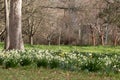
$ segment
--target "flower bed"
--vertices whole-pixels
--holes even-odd
[[[101,71],[104,72],[120,72],[120,54],[114,53],[92,53],[86,52],[88,53],[77,52],[79,51],[64,52],[59,50],[59,51],[42,50],[30,50],[20,51],[16,51],[12,50],[14,51],[5,52],[1,52],[0,55],[0,65],[1,65],[6,68],[20,66],[25,66],[33,64],[33,65],[37,65],[37,67],[52,68],[58,68],[68,70],[75,71],[79,71],[83,70],[93,72]]]

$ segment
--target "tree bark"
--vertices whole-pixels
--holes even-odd
[[[9,47],[9,42],[10,44],[9,39],[9,13],[8,0],[4,0],[5,10],[5,28],[6,32],[5,41],[4,49],[7,50]]]
[[[22,0],[11,0],[10,5],[10,17],[9,24],[10,22],[9,29],[9,33],[10,41],[9,50],[14,50],[12,49],[19,50],[23,50],[24,48],[22,36],[22,32],[21,21],[21,16],[22,18],[21,12],[22,4]]]

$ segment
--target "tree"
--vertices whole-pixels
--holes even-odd
[[[38,32],[37,31],[39,28],[42,21],[42,17],[43,17],[41,10],[43,10],[39,7],[40,6],[35,4],[38,3],[37,0],[33,0],[27,1],[29,0],[25,1],[24,0],[23,7],[24,7],[23,12],[23,34],[29,37],[29,44],[33,45],[34,40],[33,42],[34,35]]]
[[[6,51],[9,47],[9,11],[8,7],[9,9],[8,4],[8,0],[4,0],[5,12],[5,27],[6,33],[5,42],[4,49],[6,49]]]
[[[112,24],[113,24],[119,27],[120,25],[120,13],[119,15],[120,8],[120,4],[119,6],[120,2],[119,0],[105,0],[106,4],[106,7],[99,13],[99,17],[103,19],[105,23]]]
[[[8,49],[10,50],[15,49],[19,50],[23,50],[24,48],[22,36],[22,32],[21,28],[22,30],[21,23],[21,18],[22,14],[21,16],[22,9],[21,11],[22,5],[22,0],[11,0],[10,3],[10,17],[9,24],[10,22],[9,29],[9,34],[10,44]]]
[[[4,0],[0,0],[0,41],[4,41],[4,35],[5,31],[4,24],[5,20],[4,15]]]
[[[118,37],[119,32],[119,28],[116,27],[120,27],[120,11],[119,13],[120,9],[120,4],[119,6],[120,2],[119,0],[104,0],[106,3],[106,8],[105,6],[101,12],[100,12],[98,17],[102,19],[104,22],[104,24],[108,24],[106,27],[107,30],[108,28],[107,27],[108,25],[112,25],[113,27],[113,33],[111,34],[115,37],[113,38],[114,40],[113,41],[115,46],[116,46],[119,39],[119,35]],[[106,42],[107,40],[107,35],[106,36]],[[107,32],[105,33],[107,34]]]

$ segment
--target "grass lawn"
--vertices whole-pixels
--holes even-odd
[[[82,52],[89,52],[102,53],[120,53],[120,46],[115,46],[117,47],[113,46],[73,46],[67,45],[69,46],[63,45],[59,46],[55,45],[47,46],[49,45],[32,45],[26,44],[25,47],[25,49],[33,49],[46,50],[60,50],[68,52],[71,51],[76,50]],[[3,46],[4,48],[3,44],[4,43],[0,43],[0,50],[3,50]]]
[[[41,68],[37,69],[39,68],[22,67],[23,68],[14,68],[4,69],[0,68],[0,80],[120,80],[120,74],[115,74],[117,75],[113,74],[108,74],[110,75],[100,73],[80,72],[73,72],[67,71],[56,69],[47,69]]]
[[[120,46],[115,46],[117,47],[111,46],[64,46],[50,45],[52,46],[44,45],[31,45],[33,46],[29,45],[25,45],[26,49],[38,49],[47,50],[45,49],[52,50],[60,50],[70,52],[68,51],[76,50],[82,52],[89,52],[102,53],[120,53]]]

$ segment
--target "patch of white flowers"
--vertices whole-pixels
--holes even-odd
[[[105,70],[107,70],[107,68],[110,68],[110,70],[114,70],[118,72],[120,72],[120,55],[118,54],[110,54],[112,55],[107,54],[91,53],[83,53],[75,51],[69,52],[58,51],[42,50],[30,50],[20,51],[12,50],[14,51],[0,52],[0,61],[1,65],[7,66],[8,67],[12,67],[12,65],[16,66],[17,65],[26,65],[34,63],[38,63],[36,62],[39,61],[43,59],[45,59],[47,62],[46,63],[48,66],[53,65],[54,65],[61,68],[61,67],[66,69],[75,70],[86,70],[86,69],[90,71]],[[43,64],[41,61],[40,65],[45,64],[45,62]],[[53,67],[55,66],[51,66]],[[50,62],[50,65],[49,64]]]

